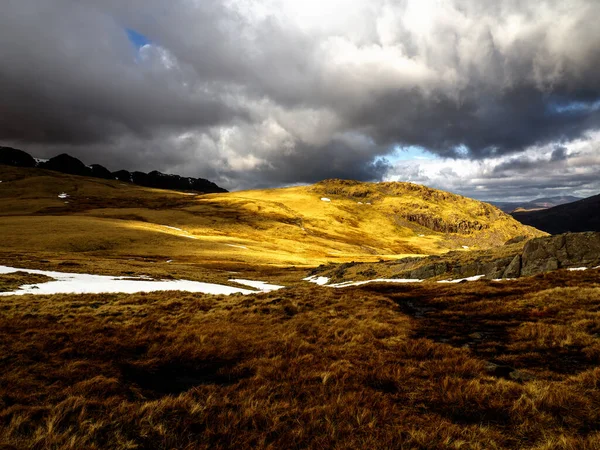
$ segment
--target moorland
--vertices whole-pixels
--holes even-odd
[[[281,284],[282,289],[268,293],[222,296],[177,291],[125,294],[0,296],[0,449],[111,448],[150,449],[304,448],[507,449],[594,449],[600,447],[600,271],[585,252],[586,270],[568,270],[559,257],[555,266],[539,265],[539,272],[508,279],[439,283],[443,279],[462,277],[458,266],[478,270],[485,265],[533,254],[543,259],[546,233],[523,225],[489,204],[407,183],[374,184],[335,180],[294,188],[203,195],[147,188],[115,180],[100,180],[38,169],[0,166],[0,264],[16,268],[228,283],[233,276]],[[322,275],[336,281],[403,276],[442,262],[446,269],[419,282],[377,283],[337,288],[303,282],[308,275]],[[0,291],[10,292],[22,285],[47,282],[47,276],[16,271],[0,275]]]

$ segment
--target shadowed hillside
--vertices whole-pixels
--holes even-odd
[[[544,210],[524,212],[513,212],[513,217],[522,223],[553,234],[557,234],[569,232],[600,231],[600,195],[596,195],[585,199]]]
[[[364,183],[336,180],[328,180],[312,186],[206,195],[190,195],[179,192],[144,188],[117,181],[81,177],[43,170],[0,166],[0,231],[4,237],[2,252],[9,253],[34,251],[63,255],[155,258],[164,261],[173,259],[204,263],[223,262],[231,263],[316,265],[320,263],[403,257],[409,255],[441,254],[454,249],[463,250],[491,248],[517,236],[541,236],[539,231],[524,226],[491,205],[445,192],[407,183]]]

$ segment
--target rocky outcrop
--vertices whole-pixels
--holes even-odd
[[[433,256],[423,259],[408,258],[393,263],[405,266],[393,277],[414,279],[461,278],[483,275],[488,279],[515,278],[549,272],[553,270],[584,267],[589,268],[600,266],[600,232],[586,232],[584,233],[568,233],[561,235],[536,238],[528,241],[521,251],[515,251],[514,255],[494,258],[486,254],[464,262],[464,253],[450,253],[442,257],[438,256]]]
[[[593,267],[600,265],[600,232],[586,232],[584,233],[568,233],[560,235],[534,239],[526,243],[521,258],[521,276],[528,276],[562,268]]]

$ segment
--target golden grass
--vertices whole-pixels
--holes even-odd
[[[311,186],[199,196],[178,192],[145,188],[115,181],[72,176],[49,171],[0,166],[0,234],[5,237],[1,251],[8,255],[23,252],[30,248],[62,258],[69,254],[84,254],[92,258],[139,257],[192,260],[202,264],[238,264],[281,266],[312,266],[327,262],[374,261],[423,254],[440,254],[466,245],[475,248],[489,248],[518,235],[534,236],[542,233],[521,224],[489,205],[470,199],[406,183],[360,183],[331,180]],[[57,197],[64,191],[71,196],[63,200]],[[320,201],[324,196],[331,197],[331,202]]]
[[[600,447],[600,370],[597,366],[600,358],[600,288],[598,271],[558,272],[510,282],[483,281],[459,284],[371,285],[340,290],[307,285],[262,295],[220,297],[181,293],[23,297],[6,297],[0,302],[0,443],[7,448],[246,449],[288,448],[525,449],[594,449]]]

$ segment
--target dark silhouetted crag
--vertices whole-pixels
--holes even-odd
[[[9,147],[0,147],[0,164],[23,167],[35,167],[36,163],[35,159],[25,152],[20,150]]]
[[[155,170],[149,173],[120,170],[112,173],[106,168],[98,164],[87,166],[80,160],[64,153],[45,161],[38,162],[26,152],[8,147],[0,147],[0,164],[22,167],[35,167],[73,175],[86,176],[90,177],[117,180],[147,187],[164,189],[194,191],[205,193],[222,193],[228,191],[208,180],[200,178],[182,177],[178,175],[164,174]]]

